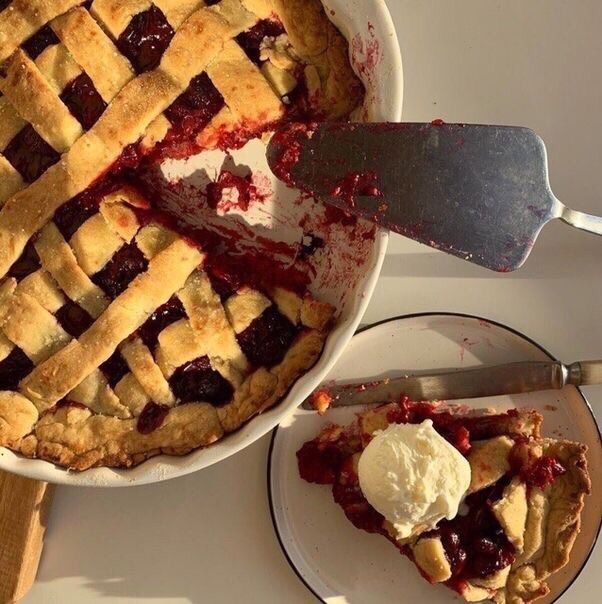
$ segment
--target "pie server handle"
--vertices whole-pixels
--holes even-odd
[[[323,392],[332,399],[329,406],[363,405],[389,402],[403,396],[418,401],[452,400],[512,394],[552,389],[560,389],[566,385],[580,386],[602,384],[602,359],[576,362],[568,365],[558,362],[520,362],[479,368],[440,372],[422,375],[410,375],[371,382],[359,382],[331,385],[320,388],[315,392]],[[315,409],[313,394],[302,403],[302,408],[311,410]]]

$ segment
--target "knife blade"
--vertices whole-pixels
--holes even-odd
[[[538,362],[532,361],[432,373],[423,375],[409,375],[370,382],[357,382],[327,386],[317,390],[316,393],[325,393],[330,399],[330,406],[339,406],[380,404],[393,401],[404,395],[415,401],[433,401],[477,398],[507,394],[514,394],[551,389],[560,389],[568,384],[576,386],[585,385],[602,384],[602,360],[574,362],[568,366],[560,362],[550,361]],[[314,393],[301,404],[304,409],[315,409]]]

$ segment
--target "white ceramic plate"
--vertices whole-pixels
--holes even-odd
[[[181,195],[175,194],[179,207],[186,206],[188,187],[199,188],[199,175],[215,176],[226,159],[241,168],[250,167],[254,176],[270,182],[268,186],[273,192],[268,202],[239,215],[234,212],[224,216],[200,216],[213,220],[214,229],[224,225],[232,229],[244,228],[273,240],[286,243],[299,240],[303,233],[300,223],[306,223],[313,234],[325,236],[327,245],[313,256],[315,277],[311,285],[312,292],[321,299],[333,303],[339,312],[337,322],[327,341],[323,355],[314,368],[299,379],[284,400],[273,409],[255,418],[239,430],[206,449],[201,449],[183,457],[158,456],[129,471],[100,468],[80,473],[70,472],[45,461],[26,459],[0,447],[0,469],[45,481],[82,486],[126,486],[156,482],[190,473],[222,460],[249,445],[272,429],[298,405],[323,379],[350,340],[363,315],[374,289],[387,248],[388,232],[378,231],[374,239],[363,239],[362,229],[370,228],[366,223],[355,228],[337,225],[331,229],[319,219],[324,207],[309,200],[297,204],[299,194],[286,188],[271,177],[265,157],[265,146],[256,139],[232,154],[232,160],[220,152],[204,153],[185,161],[169,162],[164,166],[163,176],[170,181],[179,180]],[[403,80],[399,45],[393,24],[384,0],[324,0],[327,13],[350,42],[352,64],[363,81],[367,91],[366,102],[359,118],[374,121],[400,121],[401,115]],[[321,234],[320,228],[328,230]]]
[[[328,422],[347,424],[354,418],[354,408],[331,409],[324,418],[310,411],[298,410],[275,430],[269,457],[268,484],[274,526],[286,557],[305,585],[321,600],[330,603],[411,604],[416,603],[443,604],[459,601],[453,592],[442,586],[430,586],[418,574],[413,564],[400,554],[382,537],[358,530],[347,520],[341,509],[333,500],[330,486],[309,484],[301,480],[298,473],[295,454],[304,442],[316,436],[322,425]],[[399,318],[378,324],[360,332],[353,339],[327,378],[335,380],[373,379],[445,368],[458,368],[525,360],[547,360],[552,357],[534,342],[507,327],[474,317],[440,314],[425,314]],[[581,441],[589,446],[589,466],[594,488],[584,508],[582,530],[576,541],[569,564],[550,580],[551,594],[541,604],[553,602],[571,585],[585,564],[599,532],[602,513],[602,450],[599,431],[586,400],[578,389],[570,387],[558,392],[542,392],[460,402],[477,407],[494,407],[497,411],[520,406],[534,408],[544,415],[543,434]]]

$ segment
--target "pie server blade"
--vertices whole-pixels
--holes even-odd
[[[520,267],[528,256],[541,229],[551,220],[557,218],[580,229],[602,236],[602,218],[572,210],[556,199],[549,185],[546,148],[542,139],[530,129],[519,127],[435,123],[328,123],[312,126],[291,123],[276,132],[268,145],[267,156],[270,167],[277,177],[327,203],[430,246],[496,271],[507,272]]]

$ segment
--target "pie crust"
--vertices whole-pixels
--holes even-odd
[[[206,249],[159,216],[145,192],[127,184],[121,175],[150,161],[235,145],[268,131],[296,110],[304,118],[345,119],[362,103],[363,89],[350,67],[347,42],[329,21],[319,0],[93,0],[2,0],[0,12],[0,444],[30,457],[39,457],[79,471],[95,466],[131,466],[159,453],[180,455],[214,442],[281,400],[296,379],[318,361],[335,309],[281,283],[264,290],[243,282],[224,294],[216,284],[208,267],[213,261]]]
[[[422,575],[431,583],[441,583],[456,591],[468,602],[491,600],[499,604],[525,604],[549,594],[547,578],[567,564],[574,541],[579,532],[584,499],[591,487],[587,466],[586,445],[559,439],[542,438],[540,430],[543,417],[533,410],[521,410],[498,414],[485,410],[474,412],[448,405],[409,402],[406,398],[398,404],[389,404],[358,414],[357,420],[346,428],[327,425],[317,438],[306,443],[297,454],[301,476],[308,481],[333,485],[334,498],[357,528],[384,535],[416,564]],[[472,482],[464,505],[466,509],[451,521],[444,520],[433,530],[418,526],[409,539],[399,540],[387,521],[371,507],[361,492],[357,476],[357,460],[374,433],[392,423],[418,423],[430,417],[436,429],[466,456],[471,466]]]

